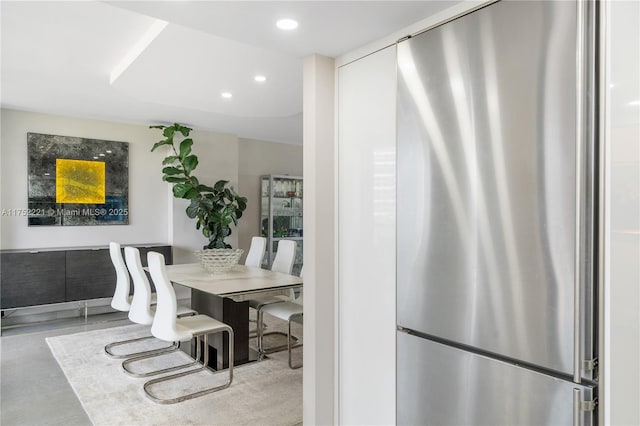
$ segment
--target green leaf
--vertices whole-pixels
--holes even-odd
[[[173,136],[176,130],[174,125],[170,127],[168,127],[164,128],[163,133],[164,136],[171,140],[173,139]]]
[[[188,181],[187,179],[183,177],[179,177],[164,175],[163,178],[164,181],[172,183],[184,183]]]
[[[165,139],[166,140],[162,140],[155,143],[152,148],[151,151],[152,152],[159,147],[165,145],[171,145],[172,143],[172,141]]]
[[[205,209],[209,211],[213,209],[213,202],[211,199],[204,197],[200,200],[201,206],[201,208]]]
[[[200,188],[199,181],[195,176],[191,176],[191,182],[194,187],[200,192],[199,186]]]
[[[198,185],[197,189],[201,192],[213,192],[214,190],[214,188],[206,185]]]
[[[163,160],[162,164],[165,165],[170,164],[176,161],[179,158],[176,156],[168,156]]]
[[[171,167],[166,167],[162,169],[162,172],[167,175],[172,175],[183,174],[184,172],[181,168],[175,167],[169,166]]]
[[[230,248],[230,246],[224,243],[225,242],[221,239],[217,238],[213,240],[212,240],[208,246],[210,248]]]
[[[189,135],[190,131],[194,130],[193,129],[185,126],[183,126],[177,123],[175,123],[174,126],[176,127],[177,131],[180,131],[183,136],[186,137]]]
[[[185,157],[191,153],[191,148],[193,144],[193,140],[190,138],[188,138],[183,140],[180,144],[179,154],[181,159],[184,161]]]
[[[229,181],[224,180],[220,180],[216,182],[214,186],[214,190],[218,191],[222,191],[224,188],[224,187]]]
[[[184,196],[189,190],[193,189],[192,185],[188,183],[179,183],[173,186],[173,193],[175,197],[180,198],[184,198]]]
[[[193,155],[190,155],[183,159],[183,163],[185,170],[185,174],[190,174],[190,172],[196,168],[198,164],[198,160],[197,156]]]
[[[247,204],[247,200],[245,197],[241,197],[237,199],[236,199],[238,206],[238,210],[240,213],[246,209]]]
[[[199,192],[193,187],[183,195],[183,198],[188,199],[195,199],[199,197]]]
[[[197,215],[198,210],[200,207],[200,200],[196,198],[192,199],[190,204],[186,209],[186,213],[188,217],[192,219],[196,217]]]

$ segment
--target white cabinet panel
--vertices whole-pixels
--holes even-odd
[[[605,424],[618,425],[640,424],[640,364],[640,285],[640,201],[640,51],[640,3],[632,1],[614,1],[606,3],[607,11],[606,15],[608,68],[605,86],[607,102],[607,125],[605,129],[605,141],[609,149],[605,154],[607,174],[605,181],[606,204],[604,249],[609,259],[605,266],[606,276],[604,285],[607,320],[605,331],[605,345],[609,343],[605,357],[605,413],[610,414],[605,419]]]
[[[393,46],[339,68],[338,103],[339,225],[339,418],[341,424],[395,424],[395,220],[396,130],[395,126],[396,104],[396,50]]]

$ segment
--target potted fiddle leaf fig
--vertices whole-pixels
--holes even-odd
[[[192,146],[194,142],[189,136],[192,129],[177,123],[170,126],[159,125],[149,126],[154,129],[160,129],[164,138],[153,145],[151,152],[162,146],[167,145],[172,149],[163,161],[163,180],[172,184],[173,196],[191,201],[185,212],[189,218],[196,219],[196,229],[201,230],[204,236],[209,242],[202,249],[231,249],[231,245],[225,242],[225,238],[232,234],[230,224],[237,225],[247,204],[247,198],[238,195],[226,180],[219,180],[213,186],[203,185],[193,173],[198,165],[198,157],[192,153]],[[217,256],[217,254],[199,252],[198,256]],[[238,250],[233,251],[237,254],[236,263],[242,253],[242,249],[237,255]]]

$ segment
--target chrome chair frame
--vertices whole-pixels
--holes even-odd
[[[189,365],[193,365],[200,362],[200,351],[201,341],[204,340],[204,354],[201,367],[171,375],[158,378],[148,381],[144,384],[143,388],[146,395],[155,402],[163,404],[170,404],[179,402],[205,395],[227,388],[231,385],[233,378],[234,350],[233,342],[234,336],[233,330],[229,325],[222,330],[218,329],[214,332],[220,332],[227,331],[229,342],[229,379],[225,384],[183,395],[173,398],[160,398],[151,392],[150,387],[155,384],[175,379],[200,372],[207,369],[217,374],[219,373],[208,367],[209,355],[208,333],[206,332],[195,335],[196,339],[196,357],[195,362]],[[166,372],[177,368],[173,367],[162,371]],[[204,335],[204,339],[200,338]]]
[[[119,359],[126,359],[153,354],[168,353],[178,350],[180,346],[180,342],[174,342],[169,346],[137,352],[133,352],[125,354],[114,354],[111,350],[115,347],[147,340],[158,340],[153,336],[143,336],[145,337],[136,338],[112,343],[105,346],[104,351],[110,358]]]
[[[287,321],[288,323],[288,331],[285,335],[287,336],[287,344],[279,346],[272,347],[268,349],[264,349],[263,336],[275,333],[277,332],[261,333],[260,324],[264,324],[262,323],[264,311],[262,309],[258,311],[258,343],[257,341],[259,355],[259,359],[264,359],[265,355],[283,350],[286,348],[288,352],[288,364],[291,369],[296,369],[300,368],[304,365],[292,366],[292,349],[303,346],[303,343],[295,343],[299,340],[291,334],[291,323],[295,320],[303,317],[303,312],[290,314]],[[292,302],[282,302],[285,303],[294,303]]]

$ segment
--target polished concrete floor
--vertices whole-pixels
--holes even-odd
[[[50,351],[45,339],[49,337],[129,324],[125,314],[115,313],[90,316],[86,323],[84,318],[72,319],[12,328],[3,330],[0,339],[0,424],[4,426],[25,425],[92,425],[74,392]]]

